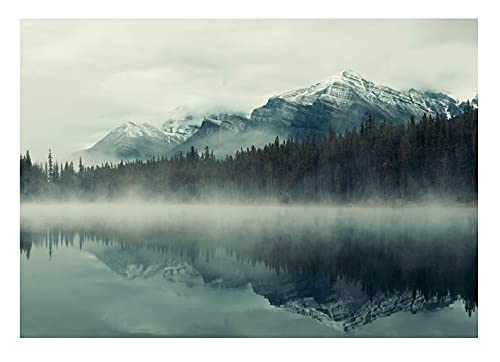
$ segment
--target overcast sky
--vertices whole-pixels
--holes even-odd
[[[24,20],[21,24],[21,152],[29,149],[35,159],[44,158],[50,146],[58,159],[92,145],[110,129],[126,121],[149,122],[158,126],[175,107],[184,106],[197,110],[224,108],[228,110],[250,112],[254,108],[264,104],[270,96],[318,81],[346,69],[352,70],[372,81],[402,90],[410,88],[440,90],[460,99],[470,98],[477,93],[477,22],[473,20],[157,20],[94,20],[90,21]]]

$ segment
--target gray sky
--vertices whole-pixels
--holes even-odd
[[[315,82],[346,69],[352,70],[372,81],[402,90],[410,88],[441,90],[461,99],[472,98],[477,92],[477,20],[92,20],[88,21],[44,20],[22,20],[21,25],[21,152],[29,149],[35,159],[44,158],[50,146],[58,159],[92,145],[110,129],[126,121],[150,122],[158,126],[175,107],[184,106],[203,111],[220,108],[248,112],[265,103],[270,96]]]

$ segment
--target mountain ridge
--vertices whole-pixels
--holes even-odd
[[[74,155],[82,158],[87,161],[114,161],[136,159],[148,159],[167,155],[168,151],[177,145],[183,142],[197,131],[198,127],[193,125],[189,125],[172,122],[165,122],[160,129],[146,122],[141,124],[129,121],[121,124],[110,131],[104,137],[89,148],[78,152]]]
[[[293,137],[303,137],[312,131],[318,134],[327,134],[330,127],[341,133],[359,126],[370,114],[376,122],[382,120],[401,123],[406,122],[413,116],[418,119],[424,114],[433,115],[442,114],[451,117],[459,114],[459,101],[444,93],[411,89],[407,91],[399,91],[389,87],[376,84],[351,71],[344,71],[308,86],[290,91],[271,97],[265,105],[254,109],[250,118],[250,126],[273,128],[287,132]]]
[[[126,122],[115,128],[90,148],[79,152],[86,159],[120,160],[149,159],[153,157],[170,156],[187,152],[193,147],[200,151],[207,147],[214,150],[216,155],[220,157],[233,153],[238,149],[252,146],[261,147],[274,140],[276,136],[283,138],[292,137],[303,138],[311,135],[326,136],[331,128],[341,133],[359,126],[369,115],[377,122],[384,121],[396,123],[406,123],[412,116],[419,120],[424,114],[432,116],[443,115],[449,118],[459,115],[466,104],[443,92],[426,90],[422,91],[411,88],[406,91],[399,91],[385,85],[378,85],[354,72],[346,70],[307,86],[295,89],[270,97],[265,104],[254,109],[248,117],[240,113],[213,113],[202,116],[186,107],[177,107],[169,119],[158,128],[148,123],[138,124],[131,122]],[[469,102],[477,109],[477,95]]]

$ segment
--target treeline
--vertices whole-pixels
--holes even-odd
[[[71,163],[57,163],[49,152],[48,160],[44,164],[32,162],[29,152],[21,156],[21,195],[23,199],[64,199],[72,197],[87,199],[105,198],[115,199],[133,192],[147,198],[159,198],[183,200],[209,199],[214,197],[250,199],[271,198],[286,202],[322,201],[327,202],[351,202],[373,200],[400,200],[404,202],[429,198],[462,201],[477,200],[478,160],[478,112],[468,104],[461,116],[453,118],[423,116],[418,122],[413,118],[406,124],[377,123],[370,117],[357,129],[338,134],[332,130],[327,138],[288,139],[283,141],[276,138],[275,142],[258,149],[253,146],[218,160],[207,147],[201,154],[194,147],[186,154],[179,154],[174,157],[86,166],[80,161],[76,167]]]

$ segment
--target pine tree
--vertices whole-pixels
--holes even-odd
[[[53,174],[52,177],[52,181],[56,183],[59,182],[59,175],[60,177],[59,170],[59,165],[57,161],[54,164]]]
[[[53,158],[52,154],[51,149],[49,149],[48,160],[47,176],[47,180],[48,182],[52,182],[54,177],[54,173]]]
[[[79,161],[79,165],[78,172],[80,176],[83,176],[85,168],[84,170],[84,168],[83,161],[82,163],[82,159],[80,156]]]

